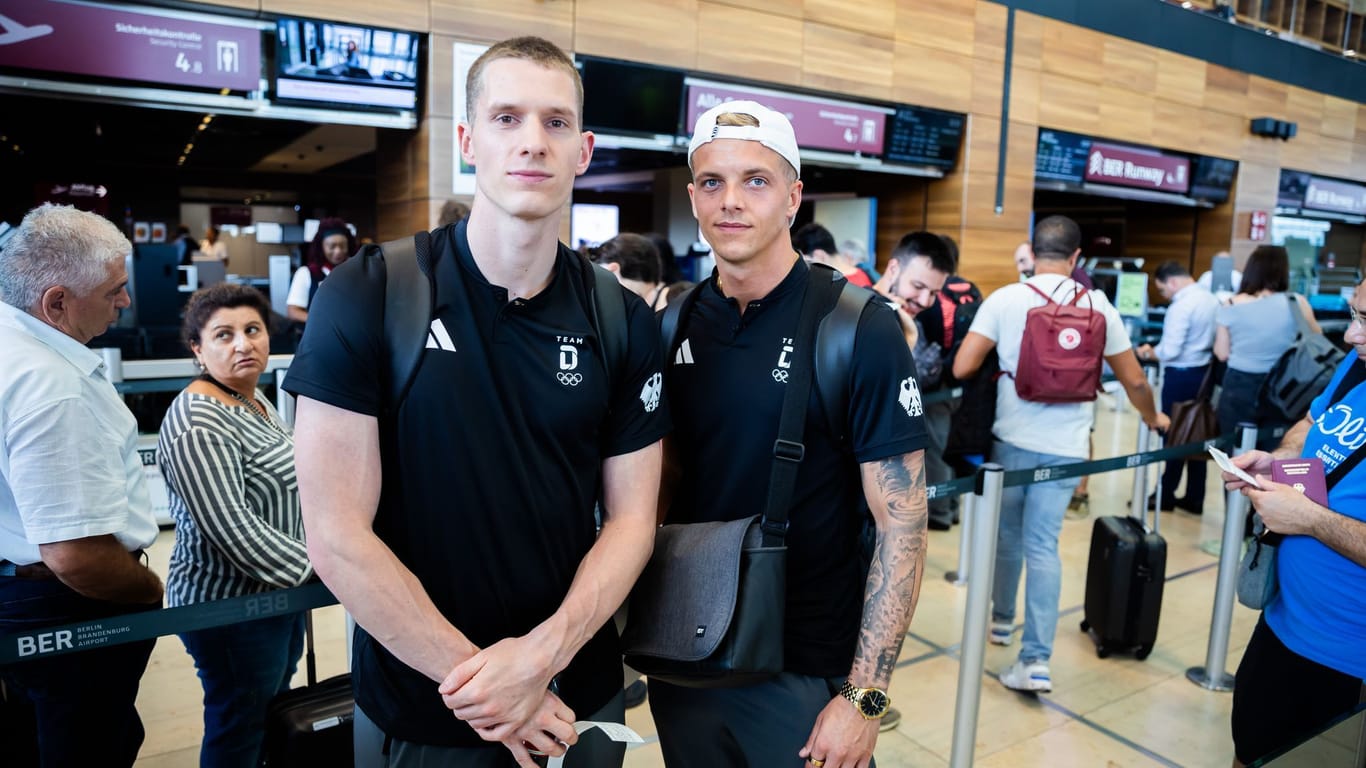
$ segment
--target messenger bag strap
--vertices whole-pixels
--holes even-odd
[[[809,269],[795,336],[777,436],[773,450],[774,458],[771,470],[766,508],[762,522],[763,547],[783,546],[788,525],[789,510],[799,468],[805,453],[803,441],[806,414],[812,383],[818,305],[829,295],[827,281],[814,279],[818,272]]]

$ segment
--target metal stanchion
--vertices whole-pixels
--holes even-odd
[[[960,537],[957,569],[946,573],[945,579],[956,586],[965,586],[968,582],[968,576],[972,561],[971,552],[971,545],[976,524],[977,495],[970,493],[961,496]]]
[[[996,541],[1004,483],[1004,470],[999,464],[985,463],[979,470],[979,497],[965,520],[978,517],[971,545],[971,561],[975,571],[968,580],[967,599],[960,653],[960,664],[952,741],[951,768],[969,768],[973,762],[983,674],[990,596],[994,575]]]
[[[283,386],[288,369],[277,369],[274,371],[276,390],[276,409],[284,423],[292,429],[295,419],[295,399],[285,391]]]
[[[1225,671],[1241,547],[1249,504],[1248,500],[1240,491],[1228,491],[1216,589],[1205,666],[1188,668],[1186,675],[1189,681],[1209,690],[1226,692],[1234,689],[1234,678]],[[1239,427],[1240,441],[1236,456],[1245,453],[1255,448],[1257,433],[1256,425],[1241,423]]]

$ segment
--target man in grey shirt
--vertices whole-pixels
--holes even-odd
[[[1186,268],[1176,261],[1168,261],[1159,266],[1155,274],[1155,283],[1162,296],[1170,301],[1163,325],[1163,332],[1157,347],[1142,345],[1135,350],[1142,361],[1161,361],[1163,370],[1161,410],[1170,414],[1174,403],[1194,399],[1210,369],[1218,300],[1207,290],[1196,282]],[[1167,462],[1162,478],[1160,508],[1164,510],[1178,508],[1201,515],[1205,497],[1206,461],[1196,459],[1191,461],[1177,460]],[[1175,492],[1183,471],[1186,467],[1187,482],[1185,496],[1177,499]]]

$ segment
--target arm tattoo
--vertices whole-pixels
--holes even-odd
[[[866,583],[862,622],[851,677],[884,688],[890,682],[919,593],[923,571],[928,513],[922,450],[863,465],[864,491],[878,524],[876,543]]]

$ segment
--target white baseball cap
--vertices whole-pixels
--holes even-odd
[[[792,166],[799,177],[801,169],[798,147],[792,125],[784,114],[749,100],[737,100],[722,103],[708,110],[698,118],[689,147],[688,162],[691,170],[693,154],[702,146],[715,139],[732,139],[756,141],[776,152]],[[733,126],[717,124],[717,116],[731,113],[748,115],[758,120],[759,126]]]

